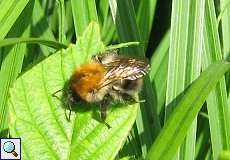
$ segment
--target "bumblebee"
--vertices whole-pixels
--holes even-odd
[[[143,82],[143,78],[148,72],[150,67],[148,63],[144,60],[127,57],[122,56],[117,54],[114,50],[113,52],[106,53],[95,56],[91,59],[89,63],[83,64],[78,68],[74,72],[70,80],[67,97],[70,103],[75,103],[81,101],[88,103],[96,103],[100,105],[101,120],[110,128],[109,124],[105,123],[106,117],[106,112],[109,105],[114,102],[122,103],[131,102],[138,102],[138,93],[140,92]]]

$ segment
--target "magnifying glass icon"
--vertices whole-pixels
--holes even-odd
[[[13,142],[9,141],[8,141],[3,144],[3,148],[5,152],[13,154],[16,158],[18,155],[18,154],[15,150],[15,146]]]

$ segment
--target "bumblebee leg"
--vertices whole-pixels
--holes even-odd
[[[137,103],[144,103],[145,101],[145,99],[140,100],[134,99],[134,102]]]
[[[101,105],[100,105],[101,119],[104,124],[109,128],[107,129],[113,128],[104,120],[106,120],[106,116],[107,106]]]
[[[132,97],[131,98],[131,102],[130,100],[131,104],[142,103],[146,102],[145,101],[145,99],[138,100],[140,99]]]
[[[68,101],[67,104],[64,105],[67,105],[69,110],[69,114],[67,116],[67,108],[65,108],[65,115],[68,122],[70,122],[71,112],[72,114],[72,108],[70,103]]]
[[[59,89],[61,90],[58,90],[51,95],[61,101],[62,103],[65,107],[65,116],[68,122],[69,121],[70,123],[70,120],[72,109],[70,102],[66,100],[64,100],[66,102],[63,102],[63,100],[61,98],[56,95],[58,93],[62,91],[63,91],[63,89]],[[68,106],[69,112],[68,116],[67,114],[67,110],[66,106]],[[65,90],[64,93],[66,96],[68,94]]]
[[[145,99],[139,100],[137,96],[133,96],[126,93],[123,93],[122,96],[125,100],[130,102],[130,104],[140,103],[144,103],[145,101]]]
[[[107,108],[110,102],[109,98],[105,98],[102,102],[100,106],[100,114],[102,122],[108,127],[109,130],[111,127],[106,121],[106,114]]]
[[[65,108],[65,113],[67,121],[71,122],[70,121],[72,109],[72,105],[74,101],[70,95],[72,93],[65,91],[65,93],[64,93],[67,98],[68,96],[68,99],[65,99],[65,104],[63,105],[67,106]],[[69,114],[67,117],[66,109],[67,111],[67,108],[68,106]]]
[[[105,121],[106,117],[106,110],[107,110],[105,106],[103,105],[101,105],[100,108],[101,116],[101,120],[104,121]]]

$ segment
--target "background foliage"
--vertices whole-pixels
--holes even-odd
[[[0,68],[0,137],[22,137],[23,159],[168,159],[230,159],[230,75],[228,71],[230,67],[229,59],[230,43],[230,0],[185,0],[159,1],[153,0],[48,0],[5,0],[0,2]],[[121,54],[137,57],[149,57],[151,65],[151,70],[145,81],[140,97],[147,102],[139,104],[111,107],[108,118],[113,127],[109,131],[98,119],[98,106],[76,106],[70,122],[65,121],[65,110],[60,102],[50,95],[64,86],[73,69],[88,60],[93,54],[112,48],[121,48]],[[141,43],[127,47],[122,43],[136,41]],[[109,46],[113,44],[120,44],[117,46]]]

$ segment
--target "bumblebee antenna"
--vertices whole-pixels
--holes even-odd
[[[60,96],[59,98],[56,94],[64,90],[62,89],[60,89],[58,90],[53,93],[52,94],[53,97],[55,97],[61,101]]]

